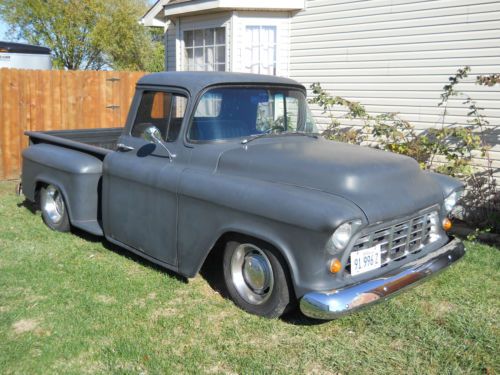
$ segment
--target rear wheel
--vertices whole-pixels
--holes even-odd
[[[42,187],[40,191],[40,204],[42,213],[42,217],[46,225],[51,229],[62,232],[66,232],[70,230],[70,224],[66,206],[62,193],[56,186],[49,184],[49,185]]]
[[[227,242],[225,249],[223,260],[224,279],[229,294],[237,306],[249,312],[263,317],[274,318],[278,317],[285,313],[294,300],[292,295],[285,264],[281,256],[272,248],[266,244],[259,241],[241,239]]]

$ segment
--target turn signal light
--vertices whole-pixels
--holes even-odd
[[[336,258],[335,258],[331,261],[330,266],[330,272],[334,273],[338,273],[342,269],[342,265],[340,261]]]
[[[452,223],[450,219],[446,218],[445,218],[442,223],[442,226],[445,231],[449,231],[452,227]]]

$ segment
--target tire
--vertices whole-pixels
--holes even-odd
[[[223,258],[223,269],[225,282],[229,295],[236,305],[249,313],[268,318],[277,318],[283,315],[292,305],[295,300],[284,260],[277,251],[261,241],[241,239],[231,240],[226,243]]]
[[[66,204],[63,196],[60,190],[56,186],[48,184],[50,185],[43,186],[40,191],[40,206],[43,220],[50,229],[61,232],[68,232],[70,229],[70,222]]]

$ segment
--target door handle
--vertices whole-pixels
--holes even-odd
[[[129,146],[122,143],[119,143],[116,145],[118,150],[127,151],[135,150],[134,149],[134,147]]]

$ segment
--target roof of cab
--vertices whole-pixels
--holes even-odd
[[[150,74],[143,77],[138,81],[138,85],[166,86],[183,88],[187,90],[192,94],[200,91],[207,87],[211,86],[229,84],[259,84],[280,85],[293,86],[305,90],[304,86],[291,79],[275,76],[244,73],[216,72],[163,72]]]

